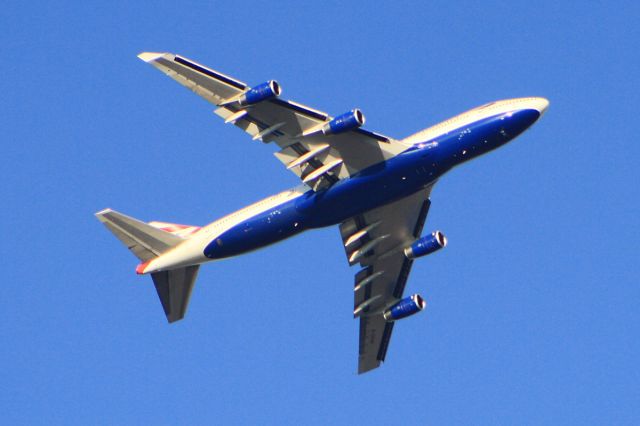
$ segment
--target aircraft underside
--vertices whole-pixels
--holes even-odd
[[[146,223],[109,209],[95,213],[98,218],[141,262],[136,269],[137,274],[150,274],[169,323],[184,318],[200,264],[253,251],[314,228],[338,225],[348,265],[361,267],[355,274],[353,288],[354,305],[353,316],[360,320],[358,374],[378,367],[385,359],[395,322],[422,311],[427,304],[419,294],[403,296],[413,261],[446,247],[447,239],[441,231],[422,232],[431,204],[430,195],[433,185],[453,167],[501,146],[525,131],[546,111],[549,102],[543,98],[519,98],[493,102],[471,110],[401,140],[394,139],[362,128],[366,117],[357,108],[334,117],[315,109],[279,98],[283,87],[273,80],[251,87],[240,81],[178,55],[146,52],[138,56],[217,107],[216,115],[250,135],[252,139],[277,146],[276,158],[302,181],[302,185],[267,198],[203,227],[159,222]]]

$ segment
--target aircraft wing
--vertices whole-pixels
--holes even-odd
[[[359,128],[336,134],[326,134],[318,130],[333,118],[325,113],[294,102],[273,97],[251,105],[242,105],[237,101],[252,88],[242,82],[176,54],[144,52],[138,57],[159,69],[182,85],[188,88],[218,108],[214,112],[228,123],[232,123],[251,135],[253,139],[265,142],[274,142],[281,148],[274,155],[314,190],[328,186],[367,167],[392,157],[405,150],[406,146],[388,137]]]
[[[403,199],[372,210],[349,219],[340,225],[340,230],[347,257],[351,266],[359,262],[363,268],[355,275],[354,294],[354,317],[360,317],[359,354],[358,373],[364,373],[379,366],[384,361],[395,322],[387,322],[383,317],[383,311],[402,297],[413,262],[404,255],[403,249],[420,237],[429,208],[431,186]]]

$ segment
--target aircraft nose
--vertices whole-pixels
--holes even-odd
[[[549,102],[546,98],[538,97],[539,98],[534,98],[531,102],[531,106],[539,112],[541,117],[544,113],[545,113],[549,106]]]

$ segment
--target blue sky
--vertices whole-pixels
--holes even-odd
[[[152,4],[113,1],[101,4],[63,1],[6,4],[0,14],[3,66],[0,124],[3,130],[3,165],[0,169],[0,223],[4,223],[0,342],[0,411],[7,424],[133,423],[252,424],[637,424],[640,419],[638,217],[640,144],[635,131],[639,101],[638,6],[633,3],[505,2],[370,2],[361,4],[340,2],[159,2]],[[253,85],[275,77],[284,87],[283,96],[334,114],[359,106],[366,114],[368,129],[401,138],[486,101],[519,96],[545,96],[552,102],[548,113],[529,131],[507,146],[451,172],[435,188],[426,230],[442,229],[450,239],[447,249],[416,263],[406,291],[422,293],[429,305],[425,313],[398,323],[384,367],[357,377],[357,322],[351,318],[353,270],[345,262],[337,229],[315,230],[268,249],[202,268],[186,320],[168,326],[149,278],[134,275],[136,260],[92,215],[107,206],[142,219],[202,224],[297,183],[272,156],[273,148],[256,143],[212,114],[212,107],[135,57],[141,50],[177,52]]]

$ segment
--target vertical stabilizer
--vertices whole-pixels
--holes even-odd
[[[166,316],[169,323],[177,321],[183,318],[186,312],[195,280],[199,269],[199,265],[195,265],[172,270],[157,272],[151,274],[155,287],[163,307]]]

